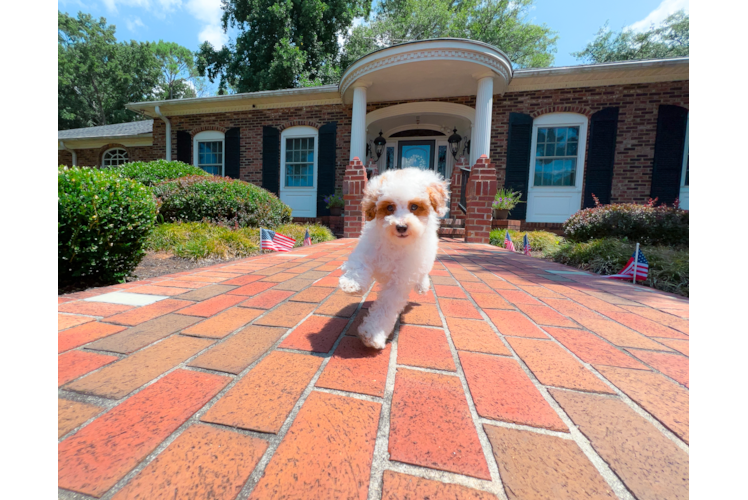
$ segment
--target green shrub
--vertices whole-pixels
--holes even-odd
[[[673,207],[655,206],[656,199],[646,205],[626,204],[599,205],[595,207],[582,210],[571,216],[564,224],[564,230],[568,239],[579,242],[600,238],[624,238],[646,245],[663,244],[673,246],[687,246],[689,241],[689,211]]]
[[[167,252],[182,258],[199,259],[211,258],[216,259],[229,259],[249,256],[259,252],[259,229],[253,228],[240,228],[236,229],[211,223],[189,222],[187,223],[167,223],[159,225],[148,238],[147,245],[148,250]],[[302,245],[306,229],[309,229],[310,236],[314,244],[335,239],[328,227],[317,225],[308,225],[288,224],[274,228],[277,232],[296,239],[296,247]]]
[[[154,191],[161,204],[159,212],[164,222],[211,222],[230,226],[247,227],[272,227],[291,222],[291,209],[283,203],[273,194],[257,186],[243,181],[222,177],[206,176],[188,176],[177,179],[163,182],[154,186]]]
[[[531,251],[536,252],[547,252],[555,248],[562,239],[555,234],[545,231],[531,231],[526,233],[530,244]],[[506,229],[495,229],[490,232],[490,244],[504,248],[504,244]],[[521,251],[524,249],[523,240],[525,232],[508,230],[516,250]]]
[[[612,275],[621,271],[635,251],[635,244],[624,240],[613,238],[603,238],[581,243],[573,242],[565,242],[559,245],[556,251],[551,253],[549,257],[554,261],[603,275]],[[649,263],[648,279],[642,283],[648,286],[665,291],[686,296],[689,294],[689,252],[687,248],[675,248],[664,246],[641,246],[640,250],[646,257]]]
[[[58,170],[58,285],[63,286],[74,283],[87,282],[110,283],[120,281],[136,267],[144,255],[143,245],[146,238],[154,227],[157,205],[150,189],[135,181],[121,177],[116,173],[106,170],[60,166]]]
[[[142,183],[147,186],[152,186],[166,180],[170,180],[192,175],[199,176],[211,176],[207,172],[195,166],[178,161],[168,161],[161,159],[155,161],[145,162],[132,162],[117,166],[105,167],[126,177]]]

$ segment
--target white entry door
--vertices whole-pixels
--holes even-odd
[[[566,220],[581,208],[583,177],[588,119],[583,115],[571,113],[553,113],[539,117],[533,121],[533,131],[530,170],[529,177],[526,222],[560,223]]]
[[[283,130],[281,134],[281,146],[280,199],[291,208],[293,217],[317,217],[318,147],[318,130],[312,127],[300,126]]]

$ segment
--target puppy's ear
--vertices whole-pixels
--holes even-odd
[[[427,187],[427,192],[432,206],[439,217],[443,217],[448,212],[447,201],[449,194],[447,189],[448,185],[448,182],[440,180],[431,184]]]
[[[378,187],[380,183],[377,179],[373,182],[368,183],[364,191],[364,196],[362,202],[362,208],[365,215],[366,221],[370,221],[376,218],[376,205],[378,197]]]

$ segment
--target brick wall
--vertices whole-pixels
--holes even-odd
[[[109,149],[116,147],[127,150],[130,161],[150,161],[160,158],[151,146],[126,147],[116,143],[112,143],[99,148],[85,149],[76,149],[77,157],[77,164],[80,166],[101,166],[103,153]],[[72,156],[70,152],[63,150],[58,150],[58,165],[63,165],[72,166]]]

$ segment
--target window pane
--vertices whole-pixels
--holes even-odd
[[[567,136],[569,141],[578,141],[579,129],[579,127],[569,127],[568,129]]]
[[[543,156],[544,156],[545,150],[545,145],[543,144],[538,144],[536,148],[536,156],[540,157]]]
[[[553,128],[549,128],[548,130],[547,128],[546,141],[549,142],[555,142],[555,129]]]
[[[394,167],[394,147],[387,147],[386,150],[386,163],[385,168],[388,169],[393,169]]]
[[[562,142],[566,140],[567,132],[567,128],[563,127],[561,128],[557,128],[556,131],[556,141],[558,142]]]
[[[565,154],[565,142],[556,143],[555,156],[564,156]]]
[[[539,128],[541,129],[538,129],[538,134],[537,141],[538,143],[542,143],[546,141],[546,135],[547,129],[543,128]]]
[[[576,156],[578,151],[578,143],[576,142],[571,142],[567,144],[567,155],[570,156]]]
[[[545,156],[554,156],[555,154],[555,144],[551,143],[547,144],[546,145],[545,152]]]

